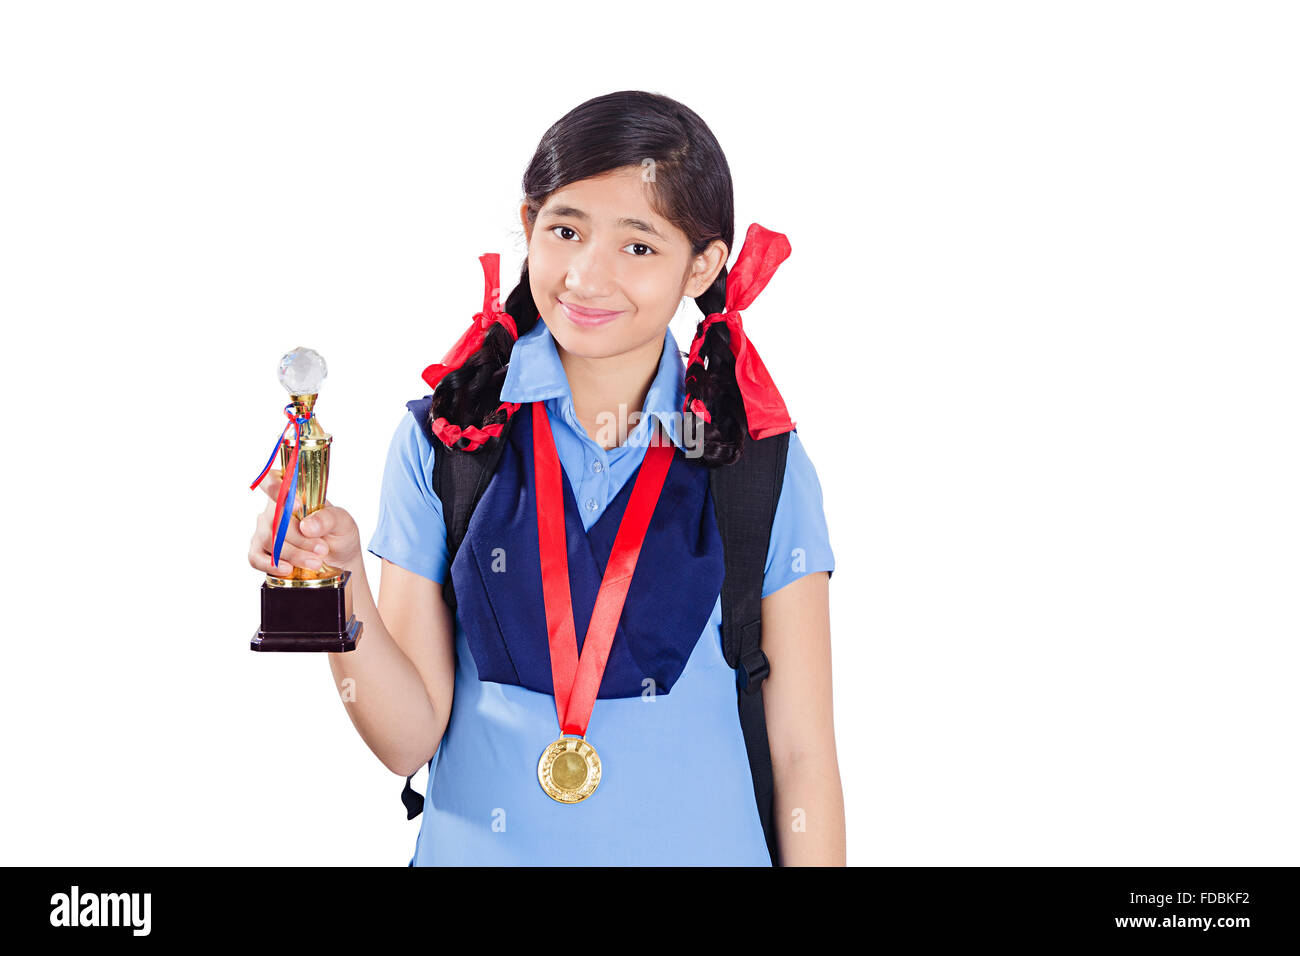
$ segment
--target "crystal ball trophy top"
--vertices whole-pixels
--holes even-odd
[[[261,625],[249,645],[256,651],[315,651],[344,652],[354,650],[363,626],[353,615],[351,572],[324,564],[319,569],[295,568],[285,577],[267,573],[261,587]],[[283,481],[272,531],[281,542],[290,520],[282,511],[289,510],[299,521],[325,506],[332,436],[323,430],[314,414],[315,403],[327,370],[324,358],[312,349],[298,348],[282,356],[277,377],[291,397],[284,413],[291,421],[277,446]],[[269,473],[269,462],[253,488]]]

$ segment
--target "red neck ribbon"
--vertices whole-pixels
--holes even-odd
[[[790,255],[791,247],[786,236],[753,223],[749,228],[735,265],[728,273],[726,281],[725,312],[709,314],[702,322],[689,352],[687,368],[697,362],[705,333],[714,322],[723,322],[728,326],[730,348],[735,357],[736,378],[743,400],[750,434],[755,440],[793,430],[796,425],[790,418],[783,400],[764,364],[743,330],[740,312],[751,304],[766,285],[780,264]],[[711,421],[708,411],[698,399],[693,402],[689,400],[683,405],[683,411],[690,409],[706,421]]]
[[[579,659],[568,569],[562,471],[543,401],[532,403],[536,497],[543,590],[556,708],[562,734],[585,735],[640,550],[675,451],[671,442],[656,431],[639,470],[608,559]]]

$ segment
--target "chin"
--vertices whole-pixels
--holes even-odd
[[[557,333],[552,328],[552,335],[556,342],[565,352],[578,357],[593,359],[610,357],[627,351],[632,347],[621,337],[617,339],[600,337],[600,330],[593,330],[598,334],[584,334],[584,330],[566,329]]]
[[[558,305],[552,315],[547,317],[547,324],[553,338],[567,353],[584,358],[602,358],[620,354],[634,348],[638,342],[625,317],[621,316],[605,326],[585,327],[571,322]]]

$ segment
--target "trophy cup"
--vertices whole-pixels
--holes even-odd
[[[322,564],[321,569],[294,568],[288,578],[267,574],[261,586],[261,625],[250,644],[253,651],[315,651],[344,652],[354,650],[363,626],[354,616],[350,582],[352,572]],[[282,472],[282,482],[273,529],[277,542],[282,542],[288,523],[284,508],[300,520],[325,506],[331,438],[321,427],[313,412],[318,390],[327,373],[324,358],[312,349],[297,348],[282,357],[277,375],[292,399],[284,410],[291,421],[277,446]],[[252,487],[256,487],[270,470],[270,460]]]

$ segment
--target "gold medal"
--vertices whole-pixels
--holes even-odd
[[[556,712],[562,735],[545,748],[538,763],[538,778],[544,792],[559,803],[576,804],[595,792],[602,775],[601,762],[594,748],[584,740],[619,620],[641,547],[675,452],[671,442],[656,435],[639,469],[599,586],[586,637],[579,651],[575,628],[568,568],[562,470],[543,402],[533,402],[534,473],[540,564]]]
[[[556,801],[567,804],[577,803],[585,799],[595,791],[601,779],[601,765],[599,757],[594,748],[581,737],[573,736],[562,736],[546,747],[538,763],[538,778],[543,790]]]

